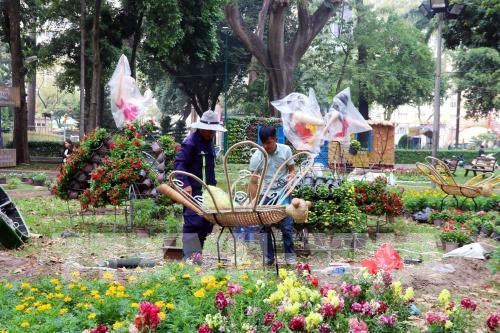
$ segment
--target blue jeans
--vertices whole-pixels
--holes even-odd
[[[282,233],[284,253],[285,255],[285,260],[288,258],[295,258],[294,244],[293,239],[294,229],[293,225],[294,221],[291,217],[285,217],[281,222],[280,226]],[[274,248],[271,235],[271,226],[266,226],[261,228],[260,233],[262,234],[260,238],[260,244],[268,263],[274,262],[275,249]],[[287,204],[291,201],[288,197],[282,204]],[[267,197],[264,201],[264,205],[271,200]]]

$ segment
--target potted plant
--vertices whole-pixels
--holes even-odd
[[[174,217],[178,218],[176,219],[181,219],[183,215],[183,206],[180,204],[175,203],[173,206]]]
[[[3,174],[1,174],[0,177],[0,184],[6,184],[7,182],[7,176]]]
[[[37,173],[32,177],[33,181],[33,185],[38,186],[42,186],[44,185],[47,178],[47,175],[44,173]]]
[[[26,184],[33,184],[33,180],[32,177],[27,177],[29,176],[22,175],[21,178],[21,182],[25,183]]]
[[[493,222],[491,221],[485,221],[482,226],[480,230],[480,236],[485,237],[489,237],[492,233],[494,229],[495,226]]]
[[[352,140],[349,147],[349,153],[353,155],[356,155],[357,153],[361,148],[361,143],[357,140]]]

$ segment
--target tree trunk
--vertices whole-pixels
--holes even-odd
[[[95,0],[95,4],[92,31],[93,66],[92,78],[91,97],[91,101],[89,119],[89,129],[91,130],[96,128],[97,124],[99,111],[98,111],[100,104],[99,102],[100,98],[100,78],[101,74],[100,71],[101,67],[100,58],[99,33],[100,25],[100,18],[101,4],[102,0]]]
[[[135,78],[136,76],[136,62],[137,50],[142,34],[141,29],[143,18],[143,13],[141,12],[138,19],[136,26],[136,29],[134,33],[131,48],[130,66],[131,72],[131,76]]]
[[[81,142],[85,135],[85,124],[86,126],[85,117],[85,56],[85,0],[81,0],[80,3],[80,115],[79,134],[79,138]]]
[[[285,44],[284,34],[285,12],[289,0],[273,0],[268,10],[269,18],[268,45],[245,23],[235,2],[231,2],[224,7],[226,19],[234,32],[245,46],[266,70],[269,82],[269,97],[270,101],[282,98],[293,91],[294,74],[295,68],[315,37],[334,14],[336,8],[343,0],[325,0],[311,16],[308,12],[308,1],[304,0],[298,2],[298,28],[293,38]],[[274,115],[278,115],[277,109]],[[267,5],[265,0],[263,6]],[[262,8],[261,12],[266,10]]]
[[[27,132],[27,112],[25,82],[26,69],[23,64],[22,45],[20,30],[20,0],[7,0],[7,12],[9,24],[9,39],[11,58],[12,82],[13,87],[19,87],[20,91],[21,103],[20,107],[14,108],[14,146],[16,153],[17,164],[24,163],[29,163],[28,139]]]
[[[27,102],[28,116],[28,130],[36,131],[35,124],[36,102],[36,65],[32,74],[32,76],[28,88]],[[36,33],[30,33],[30,43],[32,48],[36,50]]]
[[[259,13],[257,25],[255,33],[260,40],[263,40],[265,25],[266,21],[265,21],[268,14],[269,8],[272,0],[263,0],[263,5]],[[249,80],[248,85],[250,85],[257,79],[257,75],[256,66],[258,65],[258,61],[256,57],[252,55],[250,64],[249,69]]]
[[[460,124],[460,120],[461,102],[461,90],[458,90],[457,93],[457,108],[456,125],[455,140],[455,144],[456,148],[458,148],[459,142]]]

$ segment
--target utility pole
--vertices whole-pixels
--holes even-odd
[[[80,45],[81,43],[80,50],[80,112],[79,135],[79,141],[81,142],[85,135],[85,129],[84,125],[85,119],[85,24],[85,0],[81,0],[80,3],[81,8],[80,9],[81,13],[80,14]]]
[[[436,42],[436,57],[435,78],[434,101],[434,110],[432,146],[432,157],[437,158],[437,152],[439,145],[440,116],[440,92],[441,70],[442,41],[442,35],[443,19],[444,13],[437,13],[438,21],[438,28]]]

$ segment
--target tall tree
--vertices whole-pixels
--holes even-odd
[[[294,90],[294,72],[300,60],[310,45],[312,41],[334,14],[336,9],[343,0],[326,0],[322,2],[313,14],[309,14],[309,1],[305,0],[298,1],[297,7],[298,17],[298,28],[290,41],[286,44],[285,37],[285,29],[286,11],[290,0],[273,0],[268,9],[268,26],[267,43],[254,32],[244,20],[235,0],[231,0],[225,6],[225,16],[231,27],[245,46],[266,70],[269,78],[269,100],[281,99]]]
[[[20,107],[14,108],[14,146],[16,149],[16,155],[17,163],[29,163],[28,139],[27,132],[27,110],[25,84],[26,69],[23,62],[24,58],[22,52],[23,49],[21,37],[21,28],[20,24],[21,20],[20,13],[21,11],[20,0],[6,0],[4,10],[4,19],[8,24],[8,38],[11,56],[12,82],[12,86],[20,88],[21,102]]]
[[[100,124],[102,110],[101,103],[101,67],[100,52],[101,54],[100,45],[100,26],[101,8],[102,0],[95,0],[93,20],[92,31],[92,51],[93,56],[92,60],[92,74],[91,97],[91,102],[88,123],[89,129],[97,128]]]

